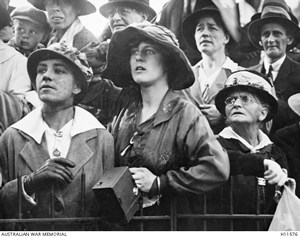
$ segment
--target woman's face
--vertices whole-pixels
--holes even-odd
[[[225,46],[229,41],[229,36],[225,34],[224,29],[223,31],[222,27],[218,26],[214,19],[211,17],[204,17],[200,18],[196,27],[194,36],[197,47],[200,52],[206,54],[206,55],[210,55],[217,52],[224,52],[225,54]]]
[[[40,100],[46,104],[51,104],[68,105],[73,104],[73,99],[75,94],[77,94],[81,91],[77,84],[71,67],[68,63],[61,59],[51,59],[42,61],[38,65],[37,69],[36,84],[36,89]]]
[[[146,18],[144,14],[139,12],[133,8],[120,6],[121,7],[116,7],[110,12],[108,17],[109,23],[110,28],[113,33],[118,30],[122,30],[130,24],[135,23],[140,23],[147,19]]]
[[[130,59],[131,73],[134,80],[137,83],[141,86],[147,87],[163,81],[167,84],[167,74],[164,69],[163,56],[155,46],[149,43],[141,42],[138,46],[131,49],[131,57]]]
[[[266,117],[269,111],[264,107],[263,107],[257,97],[252,94],[247,92],[240,91],[238,92],[234,92],[229,95],[225,101],[226,106],[225,107],[225,112],[229,125],[247,124],[251,125],[262,122]]]
[[[76,20],[78,16],[78,12],[73,5],[72,5],[67,2],[62,0],[57,3],[54,1],[50,0],[46,0],[45,3],[46,10],[48,14],[50,25],[56,30],[62,30],[66,29]]]

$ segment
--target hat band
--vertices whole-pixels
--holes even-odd
[[[262,13],[261,18],[276,17],[285,18],[289,20],[291,20],[291,18],[287,11],[285,11],[282,7],[274,6],[267,6],[263,9]]]

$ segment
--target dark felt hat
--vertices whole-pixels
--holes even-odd
[[[150,21],[156,16],[156,12],[151,8],[149,4],[149,0],[108,0],[108,2],[107,3],[102,5],[99,9],[100,13],[105,17],[108,18],[109,13],[111,12],[114,7],[122,6],[126,6],[134,8],[137,8],[137,10],[140,10],[144,12],[149,15],[148,20],[149,21]]]
[[[86,0],[73,0],[74,4],[75,6],[75,4],[79,7],[80,11],[80,12],[79,16],[88,15],[92,13],[96,12],[96,7],[90,2]],[[26,0],[30,3],[37,8],[44,11],[46,10],[45,7],[45,3],[44,5],[45,0]]]
[[[257,13],[249,25],[248,32],[248,36],[252,44],[258,49],[263,50],[263,47],[259,43],[261,39],[261,28],[264,24],[269,23],[277,23],[281,25],[287,29],[289,29],[289,33],[295,38],[292,44],[287,46],[288,50],[292,48],[300,42],[298,22],[297,18],[291,13],[289,8],[285,1],[281,0],[265,0],[263,5],[263,9],[261,13]]]
[[[0,29],[2,29],[4,27],[9,25],[11,20],[10,17],[10,16],[7,10],[0,4]]]
[[[190,87],[194,82],[195,78],[190,64],[184,53],[179,47],[178,41],[173,33],[165,27],[148,23],[143,24],[133,24],[124,29],[113,34],[109,47],[107,58],[107,67],[103,72],[102,76],[113,81],[116,86],[123,87],[128,87],[131,85],[137,85],[131,75],[130,67],[128,67],[130,56],[130,43],[140,39],[150,39],[170,52],[170,57],[172,61],[172,69],[174,69],[174,77],[170,78],[169,85],[172,89],[178,90]]]

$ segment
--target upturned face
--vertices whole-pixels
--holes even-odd
[[[52,27],[57,30],[62,30],[66,29],[77,19],[79,12],[75,8],[75,7],[66,1],[61,0],[57,3],[54,1],[50,0],[46,0],[45,3],[45,7],[48,14],[49,21]]]
[[[145,42],[141,42],[138,46],[131,49],[131,56],[130,61],[131,73],[134,81],[142,87],[146,87],[162,83],[167,83],[167,75],[164,69],[164,65],[162,57],[163,57],[161,53],[156,49],[154,45]]]
[[[37,68],[36,85],[36,89],[39,97],[41,101],[47,104],[68,105],[73,104],[74,96],[81,91],[79,87],[76,82],[75,76],[72,69],[70,64],[64,60],[60,59],[51,59],[47,60],[44,60],[39,63]]]
[[[32,22],[25,20],[16,20],[14,21],[15,37],[15,42],[18,47],[26,51],[31,51],[35,49],[37,45],[41,42],[44,36],[44,31],[36,24]]]
[[[211,17],[206,16],[208,17],[203,17],[199,19],[198,23],[196,26],[195,33],[194,35],[196,44],[199,51],[207,55],[210,55],[217,52],[224,52],[225,54],[225,46],[229,41],[229,36],[225,34],[225,33],[222,27],[218,26],[214,19]]]
[[[260,43],[262,46],[266,54],[271,61],[271,63],[274,62],[282,57],[286,54],[286,50],[288,45],[292,44],[293,40],[293,38],[287,35],[287,33],[284,27],[279,24],[275,23],[267,23],[262,26],[261,31],[261,39]]]
[[[254,95],[248,92],[239,91],[231,93],[226,99],[225,102],[226,106],[225,107],[225,112],[227,120],[230,126],[237,126],[240,124],[246,124],[251,125],[262,122],[266,117],[269,111],[264,107],[263,107],[258,98]]]
[[[135,23],[140,23],[147,19],[146,18],[144,14],[137,11],[136,9],[128,7],[120,6],[121,7],[116,7],[110,11],[108,18],[110,28],[113,33],[118,30],[122,30],[130,24]]]

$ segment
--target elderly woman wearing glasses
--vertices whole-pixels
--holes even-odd
[[[219,140],[228,153],[230,161],[230,172],[233,184],[233,213],[254,214],[257,212],[256,202],[256,184],[258,187],[258,205],[260,213],[274,213],[276,205],[273,199],[280,193],[279,187],[283,186],[287,180],[287,163],[286,158],[282,150],[271,142],[267,135],[262,132],[261,128],[264,123],[272,119],[275,115],[277,111],[277,101],[271,93],[271,86],[265,76],[253,71],[242,70],[232,73],[225,82],[225,87],[216,95],[216,106],[220,113],[226,117],[228,126],[219,133]],[[256,223],[248,220],[235,221],[234,230],[256,230]],[[229,212],[229,203],[225,195],[223,205],[225,212]],[[224,191],[229,191],[229,182],[225,187]],[[266,227],[261,227],[261,229],[266,229]]]
[[[109,47],[107,68],[102,73],[117,86],[122,88],[121,92],[106,80],[107,86],[98,100],[98,106],[109,104],[108,109],[114,112],[115,117],[109,128],[115,140],[115,159],[118,166],[129,166],[133,177],[138,187],[144,194],[143,199],[144,215],[170,215],[171,198],[177,198],[177,212],[182,213],[189,213],[191,206],[197,206],[197,204],[190,204],[187,195],[204,193],[217,187],[227,181],[229,172],[229,162],[226,152],[220,145],[210,128],[206,119],[196,107],[183,99],[173,91],[189,87],[194,82],[194,75],[187,59],[182,50],[180,49],[174,34],[166,28],[150,24],[141,24],[130,26],[113,34]],[[170,230],[170,221],[145,221],[144,230]],[[184,220],[179,223],[179,230],[194,230],[192,223]],[[139,222],[133,220],[124,228],[128,230],[139,230]],[[119,96],[118,100],[110,100],[117,95]]]

